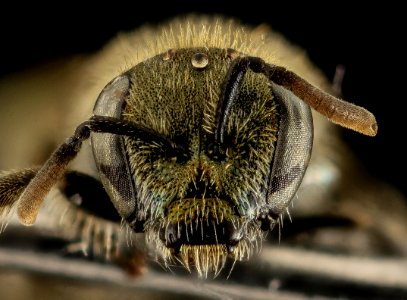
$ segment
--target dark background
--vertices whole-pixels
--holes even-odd
[[[83,4],[71,2],[52,5],[9,3],[9,7],[2,7],[0,14],[0,75],[4,76],[11,73],[71,54],[96,51],[119,31],[130,30],[146,22],[156,23],[179,14],[191,12],[215,13],[236,17],[245,23],[257,25],[264,22],[283,34],[290,40],[305,49],[313,62],[332,80],[337,65],[344,65],[346,69],[342,90],[344,98],[367,108],[376,115],[379,126],[378,136],[374,138],[366,137],[347,130],[341,131],[344,137],[372,174],[395,185],[407,195],[405,180],[406,163],[407,159],[405,154],[406,118],[405,110],[406,94],[404,88],[407,84],[404,78],[405,52],[402,45],[406,37],[404,9],[396,6],[390,2],[374,4],[330,2],[322,5],[309,2],[300,5],[294,2],[264,1],[229,2],[219,1],[146,1],[127,4],[120,2],[96,3],[88,7]],[[5,105],[7,99],[1,99],[1,105]]]

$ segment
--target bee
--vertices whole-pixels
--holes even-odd
[[[200,277],[217,276],[227,263],[248,260],[265,239],[265,234],[280,224],[301,184],[311,157],[314,135],[313,110],[334,123],[368,136],[376,136],[377,125],[374,115],[365,109],[331,95],[318,86],[319,74],[303,70],[313,67],[307,64],[291,69],[299,55],[277,35],[263,27],[250,28],[231,20],[191,16],[176,19],[158,28],[148,28],[125,34],[115,40],[90,66],[94,74],[103,73],[98,84],[104,85],[97,97],[84,100],[83,106],[90,116],[80,122],[71,136],[58,146],[42,166],[0,173],[0,209],[4,223],[15,214],[23,225],[33,225],[44,203],[53,209],[51,214],[56,215],[67,229],[79,235],[86,249],[118,262],[127,254],[134,254],[134,244],[124,242],[126,250],[121,249],[122,237],[142,233],[147,251],[166,267],[179,264],[189,270],[195,270]],[[79,152],[87,152],[85,163]],[[95,102],[92,113],[88,106]],[[86,164],[88,171],[79,171]],[[72,167],[78,159],[79,168]],[[100,72],[114,69],[120,72]]]

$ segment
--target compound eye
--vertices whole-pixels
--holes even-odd
[[[267,216],[272,216],[273,219],[283,213],[299,187],[304,175],[311,155],[313,136],[313,124],[311,110],[308,104],[298,97],[301,93],[294,89],[297,93],[291,92],[292,88],[290,84],[283,85],[277,84],[271,79],[269,82],[275,100],[278,104],[280,111],[279,122],[276,147],[274,153],[271,172],[268,183],[267,196],[265,206],[260,209],[260,219],[266,219]],[[216,153],[216,146],[221,146],[225,143],[226,133],[226,125],[230,116],[231,107],[237,97],[239,88],[246,72],[249,68],[256,73],[261,73],[270,79],[274,73],[274,66],[266,64],[261,58],[251,57],[243,57],[233,62],[226,76],[217,111],[214,150],[211,152]],[[289,83],[293,73],[282,70],[282,75]],[[298,78],[299,83],[304,83],[304,79]],[[309,84],[305,86],[310,88]]]
[[[283,213],[298,189],[301,183],[307,167],[311,154],[313,138],[313,122],[310,107],[291,92],[280,86],[271,82],[271,86],[275,99],[279,104],[280,108],[280,122],[276,148],[273,160],[273,164],[269,184],[267,196],[267,208],[272,215],[277,216]]]
[[[136,194],[124,145],[124,137],[120,135],[108,133],[100,134],[91,134],[91,139],[94,157],[100,176],[101,181],[115,207],[122,218],[127,219],[134,211],[136,206],[135,202]],[[122,113],[125,106],[125,100],[127,96],[130,85],[129,78],[125,75],[121,75],[112,80],[103,90],[100,94],[97,100],[93,111],[95,115],[111,117],[122,119]]]

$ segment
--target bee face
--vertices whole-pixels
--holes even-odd
[[[122,137],[94,135],[92,139],[96,161],[102,174],[102,180],[122,217],[135,229],[145,231],[148,243],[159,249],[164,262],[179,256],[186,267],[193,265],[203,274],[220,271],[228,255],[237,260],[247,259],[263,237],[262,228],[268,230],[273,226],[281,212],[289,203],[303,176],[311,152],[312,122],[308,107],[291,100],[287,103],[281,99],[287,97],[278,92],[274,93],[265,75],[247,71],[229,106],[229,113],[222,125],[222,100],[233,60],[240,55],[232,49],[206,48],[182,48],[165,52],[138,64],[110,85],[99,98],[95,108],[95,114],[121,118],[146,129],[143,135]],[[292,152],[294,147],[296,152],[289,157],[290,163],[284,168],[283,175],[292,179],[283,181],[276,172],[272,173],[274,163],[282,153]],[[296,147],[286,140],[295,129],[301,129],[296,134],[299,142],[306,147]],[[297,113],[297,126],[287,128],[286,123],[293,117],[292,106]],[[284,192],[285,200],[280,204],[273,194],[288,187],[293,186]],[[221,126],[225,127],[222,144],[217,141],[216,132]],[[276,181],[285,185],[283,189],[272,187]],[[121,173],[114,170],[127,170],[125,176]],[[130,195],[122,195],[123,191],[131,191]],[[280,134],[282,142],[276,143]],[[110,112],[106,107],[115,107]]]

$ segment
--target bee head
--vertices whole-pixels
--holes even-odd
[[[104,185],[121,216],[137,231],[144,231],[149,245],[158,250],[165,262],[181,261],[188,269],[194,266],[202,277],[211,272],[216,274],[225,264],[227,257],[237,260],[248,259],[263,239],[263,231],[272,228],[290,201],[303,177],[310,156],[312,141],[312,119],[309,107],[290,92],[272,84],[264,74],[251,70],[249,65],[242,60],[243,55],[231,49],[204,48],[170,50],[140,63],[110,83],[100,95],[94,110],[95,115],[121,119],[141,129],[137,134],[91,134],[94,154]]]

